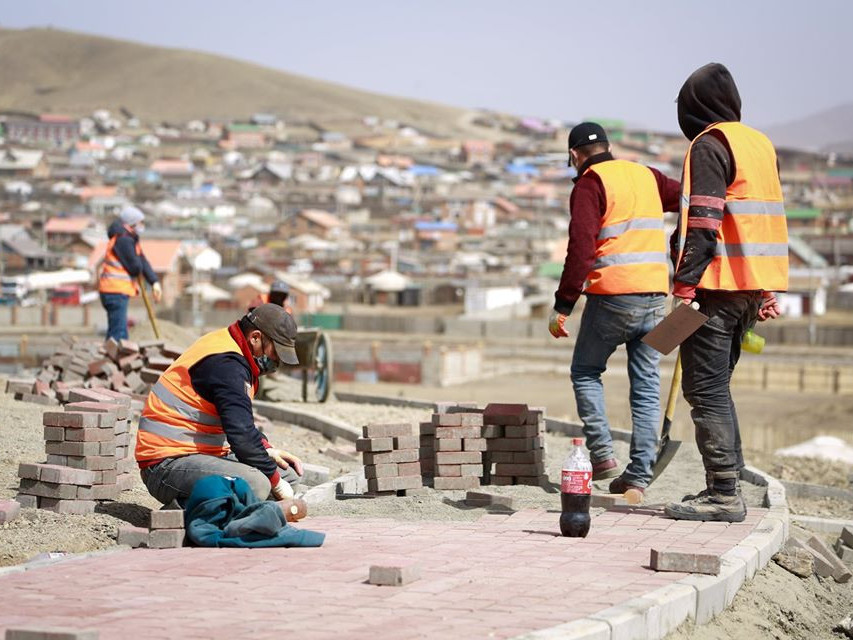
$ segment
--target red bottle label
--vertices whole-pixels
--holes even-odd
[[[591,472],[587,471],[574,471],[563,469],[561,476],[561,492],[571,494],[591,494]]]

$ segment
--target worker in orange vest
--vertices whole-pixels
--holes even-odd
[[[292,308],[286,303],[289,296],[290,289],[288,284],[282,280],[276,280],[270,286],[270,291],[266,294],[259,294],[252,302],[249,306],[250,309],[265,303],[269,303],[276,304],[283,307],[289,314],[293,314]]]
[[[696,438],[706,473],[706,487],[697,494],[685,496],[682,502],[669,504],[664,509],[670,517],[687,520],[741,522],[747,515],[738,480],[744,462],[737,416],[730,389],[730,381],[741,350],[743,336],[756,322],[778,317],[782,311],[774,293],[788,289],[788,234],[776,153],[771,142],[764,134],[741,123],[741,100],[733,78],[725,66],[713,62],[695,71],[686,81],[678,94],[678,124],[691,142],[683,166],[681,215],[672,248],[676,266],[672,295],[684,302],[698,302],[700,310],[710,319],[680,345],[683,370],[682,391],[691,406]]]
[[[611,479],[610,492],[622,494],[632,489],[642,495],[652,476],[660,414],[659,354],[641,340],[664,316],[665,297],[670,285],[663,213],[678,210],[679,184],[654,169],[613,157],[605,131],[598,123],[584,122],[571,129],[568,140],[570,163],[578,170],[570,200],[571,217],[566,258],[549,323],[549,331],[555,338],[568,337],[567,319],[582,293],[587,296],[570,368],[577,407],[593,465],[593,480]],[[633,432],[629,463],[620,475],[606,412],[601,376],[611,355],[621,343],[627,347]]]
[[[144,213],[135,207],[127,206],[120,213],[119,218],[112,223],[108,230],[108,242],[104,258],[100,265],[100,272],[98,282],[101,303],[107,313],[108,324],[107,337],[119,340],[128,338],[127,313],[130,298],[139,295],[138,277],[140,273],[152,287],[154,301],[159,302],[162,298],[162,288],[155,273],[142,251],[139,241],[139,236],[144,230]]]
[[[175,499],[180,503],[188,498],[197,480],[210,475],[242,477],[261,500],[271,496],[278,501],[290,498],[303,472],[302,463],[298,457],[271,446],[254,424],[252,406],[260,377],[274,372],[281,363],[298,364],[295,348],[297,328],[294,319],[280,305],[262,304],[230,326],[205,335],[188,348],[162,375],[149,394],[140,419],[135,453],[143,481],[151,494],[165,505]]]

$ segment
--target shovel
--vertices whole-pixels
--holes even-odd
[[[652,482],[662,473],[674,457],[681,445],[681,441],[670,439],[670,435],[676,402],[680,385],[682,369],[679,351],[676,361],[662,425],[660,441],[656,458],[652,467],[653,471]]]
[[[139,286],[141,293],[155,337],[158,341],[161,337],[154,312],[146,290],[146,284],[143,279],[142,274],[139,274],[138,279]]]

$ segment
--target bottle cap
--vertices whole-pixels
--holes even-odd
[[[571,443],[575,446],[582,446],[584,442],[582,438],[573,438]]]

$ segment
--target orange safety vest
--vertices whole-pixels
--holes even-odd
[[[201,397],[192,386],[190,368],[207,356],[223,353],[237,353],[243,355],[242,350],[230,333],[227,327],[204,335],[187,349],[161,376],[148,395],[139,424],[136,448],[136,459],[140,462],[156,460],[192,454],[205,454],[220,457],[226,455],[230,450],[218,413],[214,405]],[[254,385],[246,390],[250,398],[254,397],[257,387],[256,379]]]
[[[776,153],[770,140],[762,133],[738,122],[725,122],[711,125],[705,131],[716,130],[723,134],[734,158],[736,173],[732,184],[727,187],[723,220],[717,232],[716,252],[696,288],[732,291],[785,291],[788,287],[788,237],[782,190],[777,167]],[[693,142],[685,157],[682,184],[681,215],[679,229],[679,264],[686,236],[690,198],[690,161]]]
[[[117,234],[109,240],[102,265],[99,280],[99,293],[115,293],[127,295],[131,297],[139,296],[139,287],[137,279],[130,276],[114,252],[115,243],[121,234]],[[137,241],[135,245],[137,255],[142,256],[142,249]]]
[[[609,295],[640,293],[667,293],[669,288],[669,273],[663,217],[663,207],[656,179],[648,168],[633,162],[622,160],[609,160],[592,165],[586,171],[595,173],[600,179],[605,191],[606,206],[597,240],[593,267],[587,278],[586,293]]]

